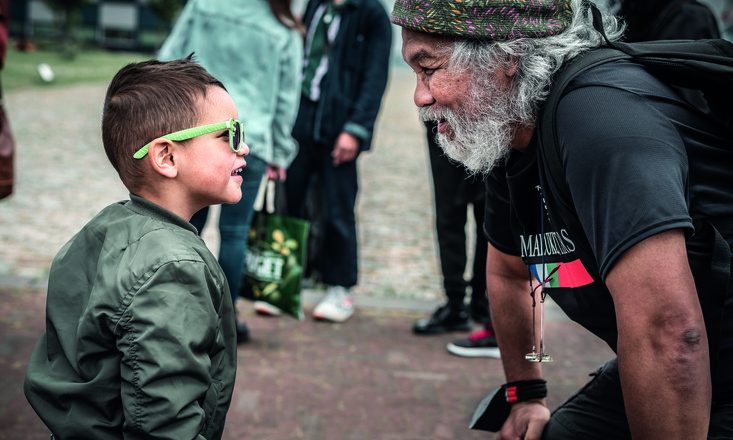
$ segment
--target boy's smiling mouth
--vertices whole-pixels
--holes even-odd
[[[230,175],[233,176],[240,176],[244,170],[246,164],[245,164],[233,170]]]

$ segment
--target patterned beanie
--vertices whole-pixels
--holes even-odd
[[[570,0],[396,0],[390,20],[395,24],[414,31],[445,36],[496,41],[506,41],[522,38],[539,38],[555,35],[565,30],[572,18]]]

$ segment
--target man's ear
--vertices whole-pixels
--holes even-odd
[[[175,145],[173,142],[162,138],[158,138],[151,142],[148,149],[147,159],[153,170],[157,173],[167,178],[175,178],[178,173],[177,165],[174,157]]]
[[[513,78],[517,73],[519,68],[519,64],[518,59],[519,58],[513,57],[510,66],[504,73],[504,75],[508,78]]]

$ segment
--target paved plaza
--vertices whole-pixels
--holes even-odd
[[[236,389],[225,432],[225,439],[400,440],[493,438],[491,434],[468,431],[467,425],[474,407],[491,388],[504,382],[500,360],[455,358],[445,351],[446,343],[463,334],[417,337],[409,332],[413,321],[432,310],[442,299],[426,141],[412,101],[413,73],[405,68],[393,68],[372,151],[359,159],[360,181],[358,220],[360,247],[359,286],[355,289],[357,312],[350,322],[334,325],[284,317],[275,319],[255,316],[248,304],[244,309],[254,340],[239,348]],[[100,123],[105,84],[90,84],[61,88],[36,89],[6,93],[6,104],[18,145],[16,194],[0,203],[0,403],[0,439],[48,440],[48,433],[22,395],[22,379],[29,354],[44,325],[45,289],[50,261],[61,246],[101,208],[128,196],[101,148]],[[609,349],[550,306],[546,346],[557,361],[544,367],[550,390],[549,404],[555,407],[586,381],[589,372],[611,355]],[[203,236],[214,252],[218,249],[216,228],[207,227]],[[323,292],[309,289],[306,293],[306,316]]]

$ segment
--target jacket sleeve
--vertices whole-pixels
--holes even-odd
[[[287,167],[292,161],[296,155],[298,146],[292,135],[292,130],[298,110],[299,104],[303,57],[303,46],[301,38],[294,30],[289,37],[281,55],[279,84],[273,121],[273,165]]]
[[[353,107],[353,111],[343,127],[343,131],[350,133],[360,139],[360,150],[365,151],[370,149],[372,134],[383,96],[387,83],[392,37],[392,29],[388,17],[380,4],[375,7],[369,8],[366,20],[365,47],[365,69],[360,89]]]
[[[121,354],[121,396],[124,418],[123,431],[125,439],[204,439],[204,432],[219,428],[204,426],[217,409],[218,392],[223,385],[212,380],[210,349],[221,336],[217,311],[212,300],[212,290],[221,291],[221,286],[217,286],[207,266],[201,261],[184,260],[163,263],[123,302],[127,304],[117,324],[118,348]]]
[[[191,53],[189,41],[190,41],[191,28],[194,16],[194,11],[197,1],[193,0],[187,2],[180,14],[173,28],[161,47],[158,53],[158,59],[165,61],[180,59],[186,57]]]

